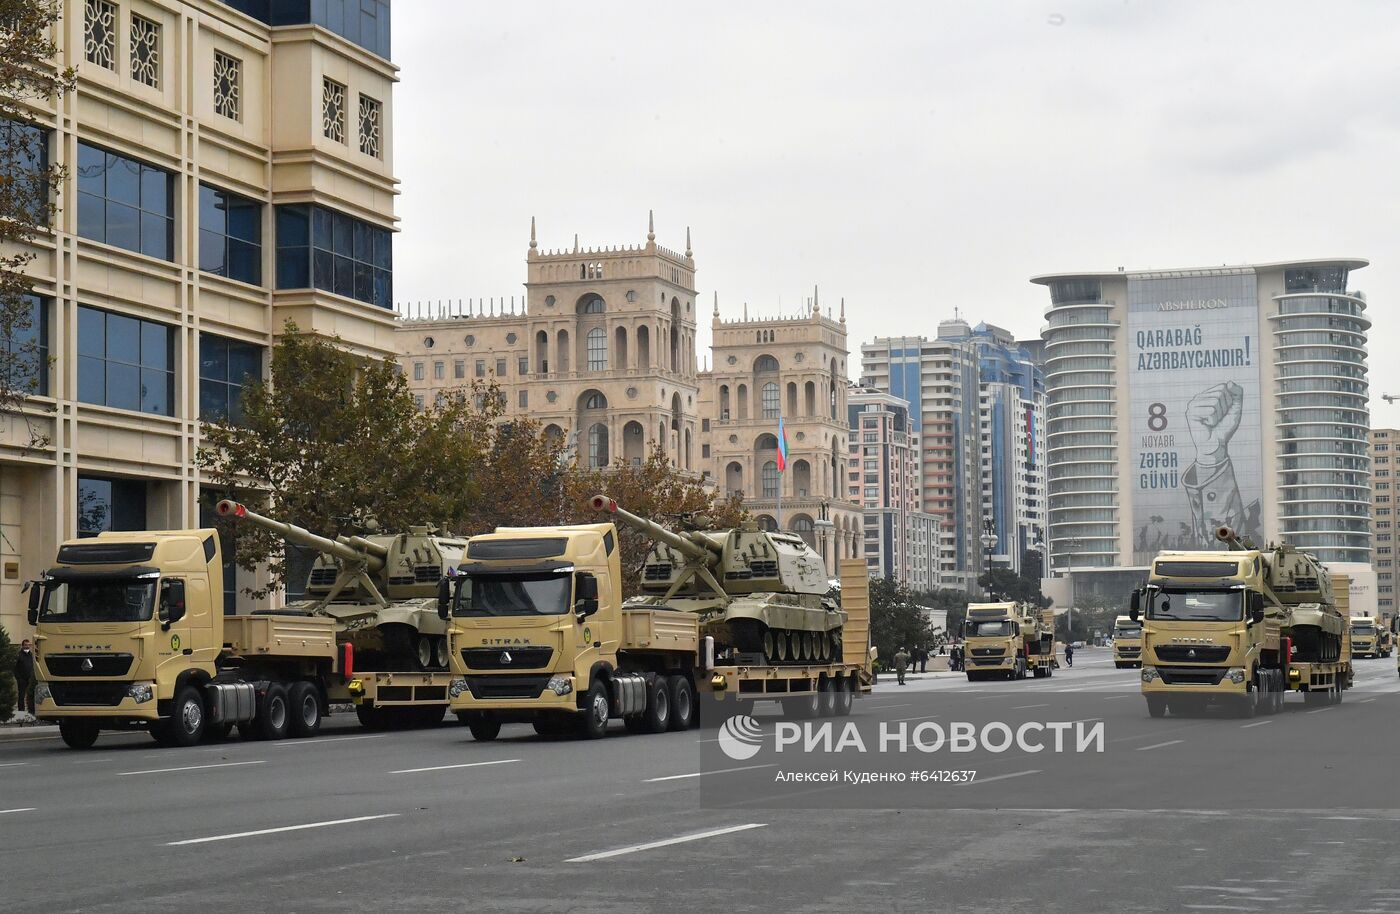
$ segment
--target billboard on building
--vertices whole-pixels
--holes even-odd
[[[1224,275],[1129,278],[1127,343],[1131,464],[1124,480],[1131,490],[1135,564],[1146,564],[1161,549],[1215,549],[1214,529],[1225,524],[1262,546],[1261,500],[1263,471],[1257,292],[1255,274],[1251,271]]]

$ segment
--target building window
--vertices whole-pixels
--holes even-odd
[[[164,170],[79,142],[77,176],[78,192],[78,231],[82,237],[167,260],[171,259],[173,228],[173,177]]]
[[[596,423],[590,427],[588,434],[589,468],[605,468],[609,462],[609,444],[607,427],[602,423]]]
[[[761,492],[763,498],[777,498],[779,490],[780,475],[775,461],[764,462],[761,472]]]
[[[606,331],[602,328],[594,328],[588,332],[586,339],[587,353],[587,366],[589,370],[605,370],[607,366],[607,348]],[[600,304],[602,299],[596,299]]]
[[[424,397],[421,395],[415,395],[414,400],[416,409],[421,412],[424,410]]]
[[[705,443],[702,447],[702,457],[705,459],[709,459],[711,455],[711,446]]]
[[[474,367],[474,373],[476,378],[484,378],[486,375],[486,363],[484,359],[476,359]]]
[[[28,305],[27,325],[21,329],[17,320],[3,339],[3,344],[8,354],[6,365],[9,371],[8,388],[18,393],[46,396],[49,392],[48,377],[49,332],[48,301],[35,295],[23,296]]]
[[[454,360],[454,379],[464,379],[466,376],[466,366],[464,360]]]
[[[581,313],[586,314],[601,314],[605,312],[605,301],[600,297],[595,295],[588,299],[583,305],[581,309]]]
[[[78,479],[77,525],[78,537],[92,537],[104,531],[137,531],[146,529],[146,483],[139,481],[94,476],[80,475]]]
[[[359,148],[361,153],[376,158],[380,158],[381,115],[382,107],[380,102],[361,93],[359,97]]]
[[[518,393],[518,406],[522,409],[528,408],[528,390],[520,390]]]
[[[323,132],[324,136],[338,143],[345,143],[345,103],[346,87],[330,78],[323,78]]]
[[[201,183],[199,218],[199,264],[202,271],[256,285],[262,285],[261,215],[262,205],[256,201]]]
[[[433,365],[433,376],[435,380],[443,380],[445,377],[445,363],[437,360]]]
[[[277,206],[277,285],[278,289],[315,288],[385,308],[392,308],[392,264],[391,233],[387,230],[323,207],[299,204]]]
[[[762,412],[764,418],[778,418],[780,414],[779,397],[779,386],[773,382],[763,384],[761,395]]]
[[[528,374],[528,357],[518,357],[518,374],[522,376]]]
[[[131,17],[130,40],[130,62],[132,79],[149,87],[158,89],[160,84],[160,44],[161,26],[156,22],[134,13]]]
[[[504,358],[497,358],[495,370],[497,378],[505,378],[507,371],[507,360]]]
[[[241,121],[241,60],[230,55],[215,50],[214,57],[214,109],[217,114],[235,121]]]
[[[702,418],[702,432],[710,432],[710,419],[706,418]]]
[[[78,399],[84,402],[168,416],[173,415],[174,358],[173,351],[174,336],[170,328],[162,324],[82,306],[78,308]]]
[[[106,0],[86,0],[85,9],[85,60],[98,66],[116,72],[115,53],[117,10],[116,5]]]
[[[243,417],[242,400],[244,388],[250,383],[261,379],[262,373],[263,347],[207,333],[200,332],[200,361],[199,416],[204,421],[226,420],[234,424],[240,423]]]
[[[416,381],[421,381],[425,379],[425,367],[423,362],[416,362],[413,366],[413,379]]]

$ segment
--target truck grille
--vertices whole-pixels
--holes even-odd
[[[112,707],[121,703],[127,692],[127,682],[70,682],[48,681],[55,704],[61,707],[72,706],[93,706]]]
[[[1180,667],[1156,667],[1163,682],[1168,685],[1219,685],[1227,671],[1224,667],[1208,668]]]
[[[115,654],[49,654],[44,657],[45,664],[51,676],[72,677],[115,677],[127,675],[135,657],[127,652]]]
[[[1141,647],[1128,647],[1124,646],[1117,649],[1122,656],[1139,656],[1141,652]],[[1160,657],[1161,652],[1160,649],[1158,652]]]
[[[460,651],[464,663],[468,669],[494,670],[503,669],[536,669],[546,667],[552,659],[553,648],[547,646],[539,647],[497,648],[467,648]]]
[[[1228,658],[1230,651],[1229,646],[1207,645],[1160,645],[1153,648],[1159,661],[1171,663],[1216,663],[1223,662]],[[1129,649],[1124,649],[1123,653],[1127,653]]]
[[[532,699],[537,697],[544,691],[550,678],[549,674],[542,675],[508,675],[470,676],[466,677],[469,689],[475,699]]]
[[[1007,650],[1003,647],[992,647],[990,648],[973,648],[970,654],[974,657],[1004,657]]]

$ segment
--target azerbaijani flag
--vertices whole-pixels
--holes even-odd
[[[785,471],[787,463],[788,449],[782,417],[780,415],[778,428],[777,459],[777,468],[780,473]]]

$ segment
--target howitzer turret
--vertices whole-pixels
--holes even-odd
[[[215,505],[218,515],[260,526],[292,543],[318,552],[305,582],[306,599],[288,605],[290,609],[336,617],[341,640],[350,641],[363,656],[360,668],[421,669],[446,668],[446,625],[436,613],[436,588],[446,569],[457,567],[463,557],[466,539],[437,535],[427,526],[409,528],[409,532],[393,534],[341,535],[331,539],[292,524],[258,514],[234,501],[224,500]]]
[[[624,510],[605,494],[590,498],[590,506],[655,541],[643,563],[640,586],[644,596],[628,602],[690,610],[700,615],[706,633],[715,636],[717,645],[764,663],[828,662],[840,659],[841,629],[847,616],[828,595],[830,587],[823,559],[797,534],[760,530],[752,520],[734,528],[674,531]]]

